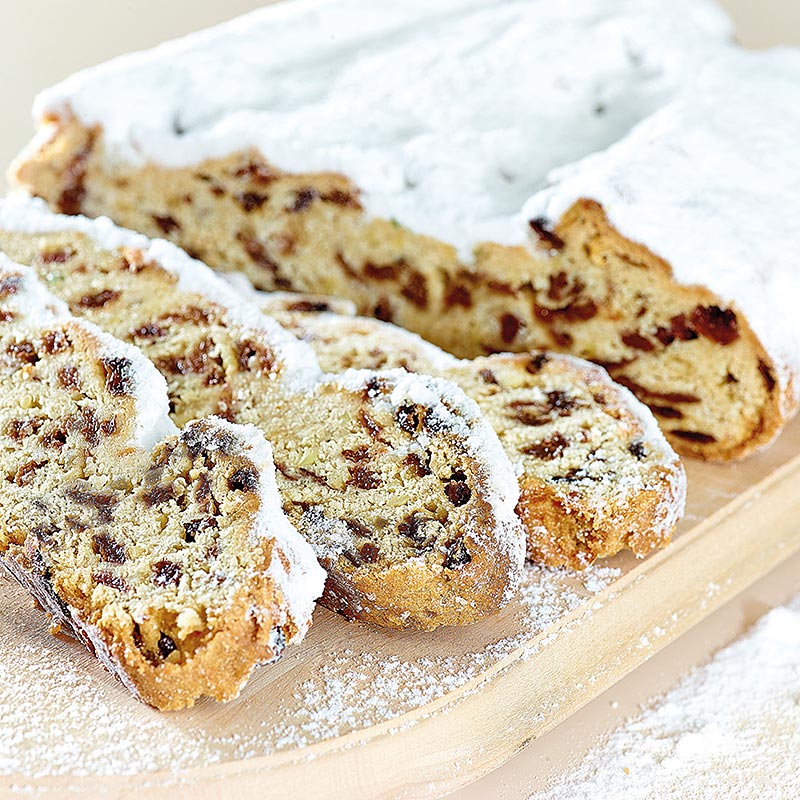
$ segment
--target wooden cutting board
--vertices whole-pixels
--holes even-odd
[[[800,423],[797,419],[769,450],[743,463],[729,466],[689,463],[689,508],[673,545],[641,562],[625,554],[581,574],[529,568],[520,598],[496,618],[466,629],[447,629],[428,634],[388,632],[345,621],[321,608],[306,642],[288,652],[278,664],[260,669],[237,701],[222,706],[208,700],[187,711],[163,715],[137,703],[79,645],[46,634],[47,622],[18,587],[0,578],[0,794],[59,797],[171,797],[188,788],[193,798],[232,796],[239,798],[424,798],[440,796],[483,775],[562,720],[800,548]]]

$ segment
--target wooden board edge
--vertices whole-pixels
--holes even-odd
[[[509,655],[487,674],[434,703],[377,726],[295,752],[277,754],[177,773],[154,773],[150,775],[32,778],[0,777],[0,796],[37,795],[70,797],[168,798],[179,787],[190,787],[195,798],[214,798],[234,790],[239,798],[330,797],[347,796],[349,800],[381,798],[431,798],[452,792],[500,766],[534,738],[540,737],[800,548],[800,525],[796,525],[796,511],[800,503],[800,460],[797,456],[678,539],[674,545],[644,561],[601,594],[560,621],[555,636],[548,632],[546,645],[528,659],[523,648]],[[588,618],[604,635],[587,642],[581,631]]]

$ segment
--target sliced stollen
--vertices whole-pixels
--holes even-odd
[[[191,422],[179,433],[169,419],[166,384],[150,362],[132,347],[75,318],[37,283],[33,272],[0,256],[0,467],[4,476],[0,492],[0,565],[30,591],[53,620],[53,627],[73,634],[139,699],[165,711],[190,706],[203,695],[226,701],[236,697],[256,665],[278,659],[286,645],[303,639],[325,579],[312,550],[283,515],[269,446],[257,430],[213,418]]]
[[[330,292],[354,300],[362,312],[409,328],[462,357],[548,347],[597,361],[651,406],[676,450],[700,458],[726,460],[744,456],[771,441],[799,405],[800,341],[795,320],[800,280],[793,264],[798,234],[783,221],[796,215],[799,163],[794,141],[800,121],[800,56],[797,52],[749,53],[728,43],[729,26],[708,4],[695,2],[410,3],[397,10],[350,0],[339,4],[297,3],[291,10],[267,10],[207,32],[76,75],[39,98],[36,109],[43,131],[22,159],[15,177],[61,211],[103,214],[146,233],[163,233],[220,270],[243,270],[259,288]],[[553,174],[555,186],[540,192],[550,170],[611,146],[607,152]],[[289,105],[300,73],[308,92]],[[147,119],[135,111],[146,101]]]
[[[451,0],[442,3],[345,0],[338,2],[299,1],[288,7],[264,9],[219,27],[76,75],[39,97],[35,111],[43,130],[18,163],[16,179],[62,212],[109,216],[149,235],[165,235],[216,268],[244,271],[259,288],[321,291],[349,296],[363,312],[395,321],[464,356],[552,345],[549,326],[531,318],[532,298],[549,308],[547,274],[539,274],[516,214],[552,168],[606,147],[694,81],[701,61],[729,46],[731,25],[715,4],[704,0],[568,0],[563,3]],[[518,287],[528,287],[523,317],[514,309]],[[694,451],[696,443],[675,437],[679,445]]]
[[[312,350],[268,318],[210,270],[170,244],[116,228],[109,221],[51,215],[40,202],[17,198],[0,203],[0,251],[33,267],[50,290],[67,303],[72,312],[139,346],[167,380],[171,415],[176,422],[214,414],[258,426],[272,443],[279,487],[287,515],[313,547],[329,576],[322,602],[345,615],[389,626],[429,629],[445,624],[467,624],[499,610],[512,595],[524,560],[524,536],[513,512],[519,492],[514,472],[494,433],[475,405],[456,386],[445,381],[401,372],[352,371],[340,376],[323,375]]]
[[[374,319],[335,315],[323,296],[261,293],[250,290],[250,296],[259,298],[259,306],[314,349],[322,367],[331,373],[353,368],[380,369],[394,367],[441,376],[459,385],[480,407],[518,471],[521,494],[517,509],[526,531],[528,559],[549,565],[581,568],[597,558],[612,555],[627,547],[639,556],[668,543],[685,506],[686,476],[680,461],[666,441],[650,411],[626,389],[614,383],[602,368],[569,356],[551,353],[501,354],[461,361],[408,331]],[[237,281],[242,292],[248,287]]]

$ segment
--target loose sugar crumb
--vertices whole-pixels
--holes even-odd
[[[577,768],[547,790],[533,794],[529,800],[658,800],[681,797],[696,800],[715,800],[734,796],[739,800],[783,800],[800,797],[800,624],[800,595],[790,605],[769,611],[747,635],[719,652],[709,664],[690,673],[668,694],[648,704],[640,714],[627,720],[584,758]]]
[[[580,574],[529,566],[525,573],[519,597],[501,616],[468,631],[452,629],[426,635],[388,632],[361,625],[351,625],[324,611],[324,623],[312,629],[298,656],[260,670],[239,700],[224,706],[206,700],[192,710],[164,715],[136,703],[79,645],[46,635],[46,621],[14,584],[0,582],[0,774],[32,778],[50,775],[104,775],[183,770],[224,761],[239,760],[302,747],[400,717],[471,683],[478,687],[484,671],[515,652],[528,659],[555,638],[556,632],[541,635],[567,614],[582,606],[589,615],[601,594],[622,573],[619,569],[595,566]],[[397,722],[398,731],[410,724],[405,720]]]

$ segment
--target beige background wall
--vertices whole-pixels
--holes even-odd
[[[30,137],[32,129],[30,118],[31,99],[36,92],[76,70],[127,51],[144,48],[189,31],[199,29],[266,4],[263,0],[0,0],[0,80],[3,107],[0,128],[0,173]],[[800,2],[796,0],[722,0],[737,22],[742,42],[750,46],[762,46],[776,42],[800,43]]]

